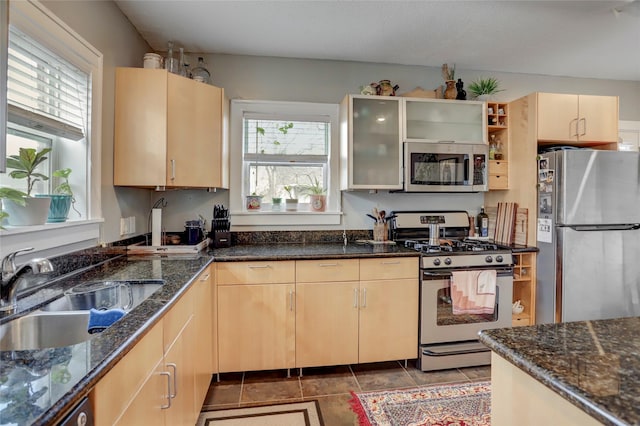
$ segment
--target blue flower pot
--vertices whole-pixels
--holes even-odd
[[[51,199],[47,221],[49,223],[65,222],[67,219],[71,205],[72,199],[72,195],[59,195],[35,195],[38,197],[50,197]]]

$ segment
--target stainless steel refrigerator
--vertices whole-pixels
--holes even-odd
[[[640,154],[636,152],[625,152],[573,149],[540,154],[538,162],[538,204],[537,245],[539,249],[537,268],[536,323],[546,323],[635,316],[640,316]]]

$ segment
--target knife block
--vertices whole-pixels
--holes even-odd
[[[212,232],[213,237],[212,239],[214,248],[222,248],[231,246],[231,232],[227,231],[221,232]]]

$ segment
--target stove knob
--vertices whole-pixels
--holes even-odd
[[[493,258],[490,256],[486,256],[485,260],[487,264],[488,263],[492,263],[493,262]]]
[[[451,265],[452,262],[450,258],[446,258],[444,261],[445,264],[447,265]]]
[[[439,258],[435,258],[433,261],[433,263],[435,266],[439,266],[441,262]]]
[[[495,260],[497,261],[495,262],[502,263],[504,259],[503,258],[501,255],[497,255]]]

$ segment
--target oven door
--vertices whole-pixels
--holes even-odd
[[[513,268],[504,268],[497,271],[495,308],[492,314],[453,314],[451,298],[451,272],[446,270],[429,271],[423,270],[421,276],[420,313],[420,344],[441,343],[476,340],[478,332],[483,329],[494,328],[510,327],[512,315]]]
[[[404,146],[405,153],[404,162],[405,167],[404,184],[404,191],[409,192],[475,192],[488,190],[487,179],[487,167],[488,149],[486,145],[480,144],[428,143],[406,142]]]

